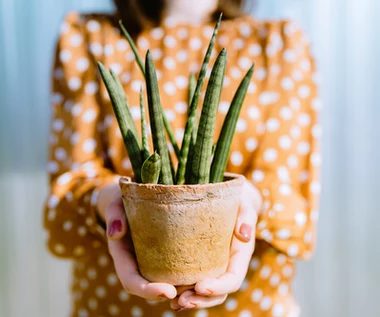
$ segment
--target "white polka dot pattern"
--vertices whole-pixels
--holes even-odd
[[[288,299],[291,294],[290,284],[294,274],[294,261],[288,258],[309,258],[313,252],[318,214],[317,199],[322,188],[317,174],[322,162],[318,145],[323,133],[317,118],[322,106],[316,94],[314,64],[301,31],[291,22],[258,22],[246,16],[233,21],[224,22],[211,57],[213,63],[221,47],[225,46],[230,53],[218,111],[218,121],[216,131],[220,128],[241,78],[254,61],[256,69],[239,118],[228,164],[228,171],[244,174],[261,191],[263,202],[257,226],[257,245],[261,247],[261,239],[266,241],[265,247],[251,259],[247,276],[238,292],[229,296],[223,305],[210,309],[193,310],[192,317],[216,317],[229,314],[240,317],[270,316],[275,317],[289,317],[299,309]],[[178,315],[165,303],[154,301],[142,301],[124,291],[114,270],[101,229],[96,218],[97,197],[101,186],[118,183],[118,175],[129,175],[132,171],[131,163],[126,153],[107,93],[98,76],[95,62],[99,60],[118,75],[127,94],[133,119],[139,126],[140,116],[138,94],[142,86],[145,91],[144,81],[135,63],[135,58],[127,42],[105,18],[70,13],[61,27],[51,100],[53,105],[50,142],[51,152],[47,167],[52,180],[49,198],[46,203],[45,219],[46,235],[50,250],[60,257],[76,259],[73,288],[76,316],[150,316],[173,317]],[[149,48],[156,64],[162,103],[178,142],[182,141],[187,110],[187,90],[189,70],[198,74],[206,47],[212,32],[212,25],[192,26],[168,18],[163,25],[142,32],[137,39],[138,48],[142,53]],[[112,167],[112,171],[104,166],[105,162]]]

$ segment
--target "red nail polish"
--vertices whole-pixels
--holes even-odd
[[[111,237],[115,234],[121,232],[122,230],[122,224],[121,220],[114,220],[111,224],[108,230],[108,236]]]
[[[245,223],[243,223],[240,228],[240,233],[247,241],[251,240],[252,232],[252,227],[249,225]]]

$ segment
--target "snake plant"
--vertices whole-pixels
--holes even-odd
[[[206,90],[199,121],[197,117],[198,105],[207,71],[209,62],[221,21],[222,14],[216,24],[197,80],[192,73],[189,78],[188,101],[188,115],[181,147],[177,144],[171,127],[166,117],[162,107],[156,70],[150,51],[147,51],[144,63],[132,38],[120,21],[120,27],[130,46],[146,82],[146,90],[154,153],[150,153],[148,142],[147,125],[143,91],[140,90],[141,138],[138,134],[137,129],[132,117],[122,84],[115,73],[107,70],[103,63],[98,63],[101,76],[108,92],[119,127],[132,165],[135,181],[141,183],[162,184],[166,185],[199,184],[222,182],[227,163],[235,129],[254,69],[254,65],[250,68],[242,80],[235,94],[223,124],[217,143],[213,145],[214,133],[218,107],[223,86],[223,82],[227,59],[226,49],[222,49],[213,66]],[[175,170],[169,151],[166,134],[173,147],[178,163],[177,171]]]

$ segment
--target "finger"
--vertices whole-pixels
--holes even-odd
[[[176,311],[180,311],[188,309],[198,309],[211,307],[219,305],[223,303],[226,299],[228,295],[223,295],[211,297],[206,297],[195,294],[193,291],[186,291],[178,298],[177,302],[171,304],[172,308],[176,310]]]
[[[243,190],[239,212],[235,227],[234,234],[236,238],[243,242],[248,242],[254,238],[253,233],[253,229],[256,224],[258,215],[257,214],[257,204],[254,198],[256,194],[253,190],[253,186],[247,183],[243,186]]]
[[[249,242],[252,238],[252,226],[244,222],[241,221],[243,220],[238,220],[236,225],[235,228],[234,234],[236,238],[245,243]]]
[[[127,224],[121,196],[116,198],[110,203],[106,209],[105,213],[105,217],[107,229],[107,235],[109,239],[114,240],[118,240],[122,238],[126,234],[127,230]]]
[[[179,296],[183,293],[188,290],[194,290],[195,283],[194,285],[182,286],[177,286],[176,288],[177,292],[177,296]]]
[[[255,241],[254,239],[247,243],[242,242],[235,238],[233,238],[230,259],[227,272],[218,278],[209,278],[197,283],[194,288],[197,294],[207,296],[218,296],[233,293],[238,291],[246,275],[252,254],[253,254]]]
[[[178,298],[180,297],[175,297],[177,298],[172,299],[170,303],[171,310],[172,308],[174,311],[178,311],[177,312],[182,310],[183,309],[178,303]]]
[[[177,293],[177,297],[171,300],[171,308],[176,311],[178,311],[182,309],[182,307],[178,304],[178,300],[181,295],[185,292],[187,291],[191,291],[194,292],[194,286],[196,285],[193,285],[189,286],[178,286],[176,287]]]
[[[170,305],[172,309],[178,312],[184,310],[185,308],[184,299],[191,295],[195,294],[196,293],[192,290],[186,290],[188,291],[184,291],[183,293],[172,300]],[[182,300],[182,305],[179,304],[179,299],[181,298]],[[190,309],[189,307],[186,309]]]
[[[253,185],[252,182],[245,180],[243,188],[243,195],[247,197],[250,201],[253,207],[256,211],[259,211],[261,209],[262,203],[262,197],[261,193],[258,189],[258,188]]]
[[[127,292],[140,297],[150,300],[155,300],[172,299],[176,297],[177,293],[175,287],[172,285],[164,283],[151,283],[142,277],[139,272],[136,261],[131,251],[131,247],[122,240],[109,240],[109,251],[114,261],[115,268],[120,281]]]

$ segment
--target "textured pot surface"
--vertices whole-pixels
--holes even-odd
[[[207,277],[218,277],[226,271],[229,259],[230,245],[238,211],[244,178],[242,175],[226,174],[224,183],[201,185],[182,185],[178,186],[166,185],[139,184],[131,182],[129,178],[121,177],[120,182],[124,205],[131,232],[137,259],[141,274],[148,280],[154,282],[164,282],[176,285],[191,285]]]

